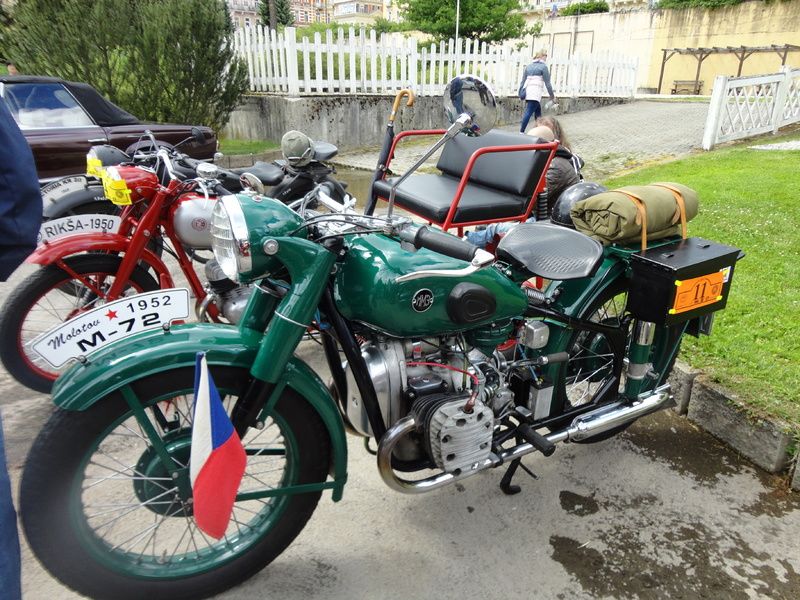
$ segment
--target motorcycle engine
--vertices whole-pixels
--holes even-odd
[[[195,249],[210,249],[212,240],[211,231],[211,215],[216,202],[216,198],[208,198],[200,196],[188,195],[181,198],[179,203],[175,208],[172,214],[173,225],[177,236],[183,244]]]
[[[428,458],[440,468],[450,472],[465,469],[487,457],[490,451],[495,418],[513,398],[498,372],[502,356],[488,357],[473,350],[466,361],[462,344],[456,338],[415,340],[373,336],[361,344],[362,355],[378,396],[387,429],[409,414],[414,414],[418,431],[397,444],[393,454],[400,460],[410,462]],[[349,365],[345,365],[348,386],[346,399],[338,399],[349,426],[355,432],[366,437],[374,437],[365,408]],[[473,392],[477,392],[477,401],[468,411],[464,409]],[[479,384],[475,384],[473,377],[477,377]]]
[[[207,288],[211,297],[222,315],[229,323],[234,324],[238,323],[247,303],[251,290],[250,286],[238,284],[225,276],[216,259],[212,258],[206,263],[205,273],[208,284]]]

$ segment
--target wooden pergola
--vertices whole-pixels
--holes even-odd
[[[695,56],[698,62],[695,80],[696,85],[700,80],[700,72],[703,61],[711,55],[716,54],[734,54],[739,60],[739,65],[736,77],[741,76],[742,68],[744,61],[755,53],[774,52],[781,56],[782,65],[786,65],[786,60],[788,52],[800,51],[800,46],[791,44],[751,47],[746,46],[734,47],[730,46],[726,47],[672,49],[662,49],[663,55],[657,93],[661,92],[666,61],[676,54]]]

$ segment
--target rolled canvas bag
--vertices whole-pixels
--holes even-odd
[[[643,186],[628,186],[602,193],[578,202],[571,208],[571,218],[577,230],[608,245],[612,244],[629,245],[641,243],[644,248],[648,239],[655,240],[679,234],[683,229],[685,238],[685,223],[696,216],[698,209],[698,197],[695,191],[681,184],[668,182],[664,183],[659,182]]]

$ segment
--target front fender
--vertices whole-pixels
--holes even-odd
[[[221,365],[250,368],[258,351],[261,335],[244,336],[237,328],[228,325],[202,323],[173,326],[169,331],[155,330],[141,333],[90,355],[88,363],[75,365],[55,381],[52,394],[55,405],[68,410],[85,410],[110,393],[134,381],[165,370],[195,365],[197,352],[205,351],[209,367]],[[292,356],[282,379],[286,384],[306,398],[322,419],[329,433],[333,454],[334,500],[341,499],[341,491],[346,479],[347,447],[343,423],[335,403],[321,378],[301,359]]]
[[[42,244],[36,248],[32,254],[27,257],[26,262],[35,264],[46,265],[52,264],[65,257],[90,251],[95,252],[123,253],[127,251],[130,243],[129,237],[118,234],[95,232],[93,233],[78,233],[64,236]],[[142,251],[141,258],[148,266],[152,267],[159,277],[167,277],[168,287],[173,287],[173,282],[169,270],[158,255],[146,246]]]

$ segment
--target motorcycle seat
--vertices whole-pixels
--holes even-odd
[[[533,275],[552,280],[565,280],[576,279],[593,275],[602,262],[604,253],[602,243],[575,230],[547,222],[540,221],[520,224],[509,230],[497,245],[496,254],[497,258],[515,268],[529,272]]]
[[[261,161],[257,161],[252,166],[230,169],[239,176],[246,172],[255,175],[265,186],[272,186],[276,185],[282,181],[284,176],[283,170],[278,166]]]
[[[328,142],[318,141],[314,141],[313,145],[314,147],[314,155],[313,159],[317,161],[327,161],[338,155],[338,147]]]

